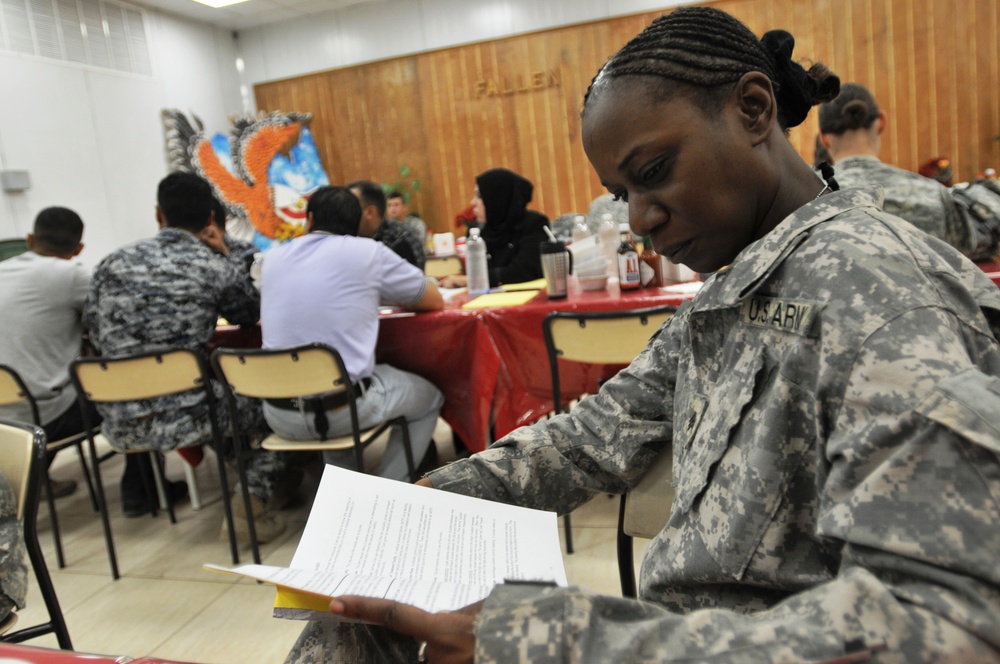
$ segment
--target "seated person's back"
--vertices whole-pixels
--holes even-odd
[[[244,268],[230,256],[221,230],[210,221],[216,200],[208,183],[194,174],[173,173],[162,180],[158,188],[157,220],[161,230],[156,236],[118,249],[99,263],[92,281],[85,321],[95,348],[107,357],[184,347],[203,354],[220,316],[239,325],[255,325],[259,315],[259,296]],[[206,395],[201,389],[152,399],[98,404],[104,420],[103,430],[116,450],[169,450],[210,442],[212,431]],[[283,458],[265,450],[244,451],[248,487],[255,516],[257,541],[265,543],[284,531],[283,522],[264,508],[287,470]],[[236,418],[241,431],[252,433],[264,427],[259,404],[249,399],[238,399]],[[237,535],[246,541],[248,529],[244,506],[237,495],[233,501]],[[223,407],[216,409],[216,424],[222,432],[230,432],[230,420]],[[222,386],[213,380],[211,387],[218,403],[222,402]],[[224,451],[227,462],[234,460],[227,436]]]
[[[13,367],[19,374],[38,403],[41,424],[48,424],[76,405],[76,394],[69,380],[68,365],[79,355],[82,335],[82,316],[90,279],[89,271],[74,258],[82,249],[83,222],[75,212],[66,208],[52,207],[41,211],[35,220],[34,233],[28,236],[30,251],[0,263],[0,309],[4,312],[0,320],[0,363]],[[25,422],[34,421],[27,403],[0,407],[0,416]]]
[[[157,219],[162,230],[155,236],[118,249],[101,261],[93,276],[85,321],[93,343],[102,355],[113,356],[180,347],[203,352],[221,315],[234,324],[255,324],[259,313],[259,297],[245,272],[226,256],[221,232],[209,222],[214,199],[207,182],[191,174],[173,173],[161,182],[158,194]],[[156,414],[173,413],[169,449],[204,442],[209,433],[204,393],[192,392],[150,400],[100,405],[99,409],[106,420],[106,431],[121,448],[147,449],[156,443],[147,439],[148,427],[140,435],[128,422]]]
[[[421,270],[407,262],[383,244],[358,234],[363,224],[361,203],[347,188],[323,187],[315,192],[309,202],[306,234],[268,252],[262,270],[262,330],[264,348],[286,347],[315,342],[330,344],[342,355],[351,381],[358,385],[358,412],[362,428],[401,416],[406,417],[415,462],[433,459],[431,439],[443,398],[440,392],[425,379],[374,361],[379,325],[379,305],[384,302],[402,305],[417,310],[441,309],[443,301],[435,286],[426,280]],[[348,408],[313,412],[283,407],[275,402],[265,402],[264,414],[270,426],[284,437],[300,440],[324,438],[320,423],[335,437],[351,432]],[[399,480],[407,477],[401,432],[393,431],[378,473]],[[355,469],[353,452],[325,452],[325,462]]]
[[[974,249],[971,231],[946,187],[934,180],[880,161],[878,157],[881,144],[880,138],[888,123],[886,111],[880,109],[870,91],[855,82],[842,85],[840,94],[832,101],[822,104],[819,109],[820,141],[833,160],[836,179],[842,188],[868,187],[873,184],[882,185],[885,196],[883,207],[885,211],[904,219],[923,231],[944,241],[966,253]]]

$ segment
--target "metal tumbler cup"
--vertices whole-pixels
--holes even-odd
[[[546,241],[541,243],[541,259],[543,272],[546,282],[547,295],[551,299],[564,298],[567,294],[567,288],[568,276],[572,269],[572,257],[563,242]]]

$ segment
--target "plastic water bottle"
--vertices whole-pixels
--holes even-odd
[[[576,215],[574,219],[574,224],[572,230],[572,242],[576,243],[587,238],[591,237],[591,232],[586,222],[586,219],[584,215]]]
[[[611,213],[603,213],[601,222],[598,227],[598,237],[606,263],[612,273],[617,274],[617,252],[619,244],[619,234],[617,225],[614,221]]]
[[[487,293],[489,289],[486,243],[481,237],[479,228],[470,228],[466,245],[466,268],[468,293],[473,297]]]

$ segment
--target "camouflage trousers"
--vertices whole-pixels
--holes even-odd
[[[194,406],[178,408],[141,418],[126,420],[116,420],[108,417],[109,413],[103,413],[102,432],[116,451],[153,450],[164,452],[199,444],[211,444],[212,434],[207,405],[199,404]],[[249,492],[267,502],[286,471],[287,464],[285,455],[261,449],[243,449],[243,459]],[[237,401],[236,424],[247,439],[253,439],[268,430],[258,401],[239,397]],[[215,410],[217,426],[222,435],[222,458],[229,465],[235,468],[235,453],[231,431],[230,415],[220,400],[220,407]]]
[[[24,609],[28,578],[28,570],[23,542],[23,533],[21,524],[17,518],[17,499],[6,477],[0,474],[0,619],[4,618],[12,611],[18,608]]]
[[[413,638],[401,635],[381,627],[365,624],[343,622],[334,620],[308,622],[285,661],[286,664],[395,664],[416,662],[418,645]]]

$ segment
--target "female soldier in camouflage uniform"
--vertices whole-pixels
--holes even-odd
[[[386,661],[414,661],[419,640],[427,662],[779,662],[801,661],[1000,662],[1000,442],[999,290],[973,265],[946,244],[881,211],[878,190],[830,192],[792,148],[782,131],[801,122],[811,105],[836,93],[837,82],[819,65],[806,72],[791,62],[791,35],[771,32],[759,41],[740,23],[716,9],[691,6],[659,19],[614,56],[597,74],[585,103],[583,130],[586,152],[608,190],[628,201],[633,232],[651,236],[659,253],[700,272],[717,271],[694,300],[664,325],[633,364],[570,413],[514,432],[486,451],[438,470],[422,481],[444,490],[566,513],[599,492],[623,492],[636,483],[658,451],[672,444],[676,492],[669,523],[649,547],[640,576],[640,601],[593,595],[581,589],[501,584],[483,603],[461,612],[432,614],[391,602],[353,597],[334,599],[332,612],[386,626],[403,637],[368,627],[313,623],[305,630],[289,662],[378,661],[376,641]]]
[[[975,249],[972,231],[948,189],[938,182],[918,174],[881,162],[878,157],[881,146],[881,136],[887,126],[888,118],[886,112],[880,109],[870,91],[856,82],[842,85],[840,93],[835,99],[819,106],[819,139],[826,146],[836,167],[838,183],[844,188],[880,185],[884,188],[883,209],[908,221],[921,230],[947,242],[967,255]]]

